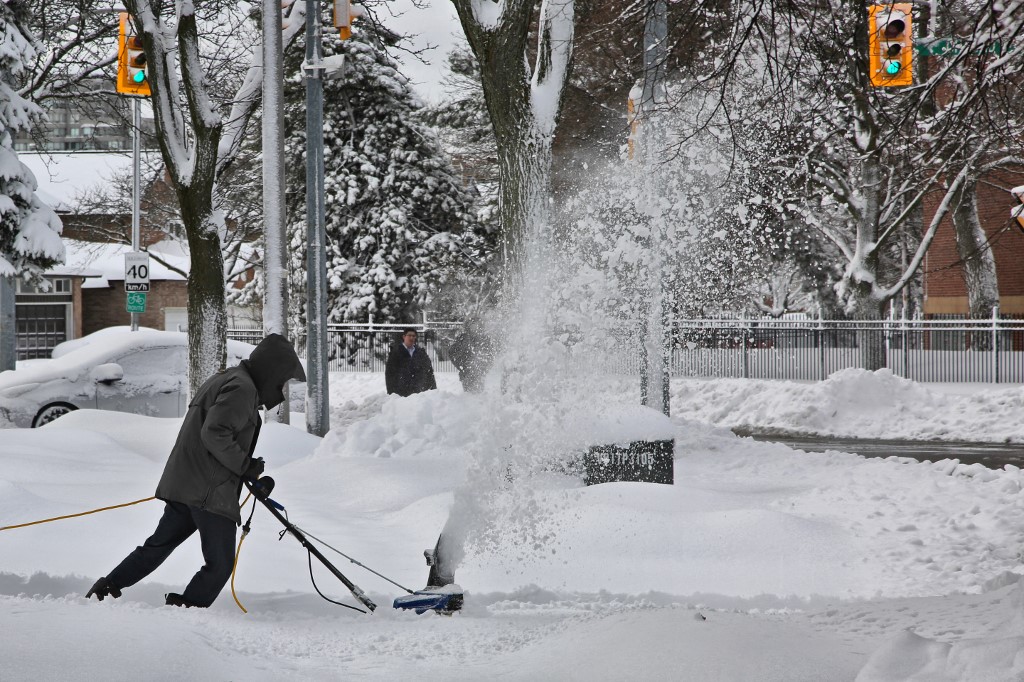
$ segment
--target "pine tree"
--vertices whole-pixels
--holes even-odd
[[[403,76],[377,42],[384,33],[366,26],[344,43],[325,45],[325,55],[344,54],[346,64],[341,78],[324,80],[324,138],[327,252],[328,316],[329,322],[364,321],[371,315],[378,321],[409,322],[417,317],[434,295],[460,269],[480,267],[488,258],[485,230],[477,219],[472,199],[453,172],[433,132],[416,120],[420,105]],[[299,43],[286,57],[286,151],[288,174],[290,284],[292,329],[305,329],[306,254],[304,84],[298,67],[305,47]]]
[[[27,8],[20,3],[6,2],[0,5],[0,44],[4,45],[0,53],[0,277],[20,277],[29,282],[38,282],[45,268],[64,261],[64,247],[59,235],[62,229],[61,223],[55,212],[41,201],[35,193],[37,182],[31,171],[19,161],[13,146],[13,133],[30,129],[44,115],[39,107],[18,94],[17,84],[26,76],[26,64],[32,63],[35,53],[32,38],[27,29]]]

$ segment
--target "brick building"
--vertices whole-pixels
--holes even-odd
[[[979,218],[988,238],[995,261],[1000,299],[1000,313],[1005,316],[1024,317],[1024,235],[1011,215],[1011,209],[1020,204],[1008,190],[1024,183],[1024,173],[998,171],[987,174],[978,184],[977,201]],[[967,318],[969,312],[967,293],[960,256],[957,249],[951,217],[947,216],[940,225],[923,264],[923,312],[927,318],[955,316]],[[928,225],[942,196],[937,192],[925,198],[924,207],[924,224]]]
[[[63,223],[62,235],[67,252],[67,262],[44,273],[51,285],[48,291],[20,286],[16,293],[16,316],[19,359],[49,357],[49,351],[58,343],[89,334],[104,328],[131,324],[124,287],[124,253],[131,251],[131,215],[125,208],[113,206],[107,211],[94,203],[85,213],[80,207],[89,203],[82,200],[89,188],[131,171],[131,155],[90,153],[41,155],[22,153],[18,158],[34,172],[40,185],[36,195],[56,209]],[[160,173],[155,173],[155,180],[144,185],[140,216],[140,246],[150,253],[150,289],[145,312],[140,315],[139,326],[171,330],[187,329],[187,279],[190,263],[182,226],[176,220],[176,197]],[[251,310],[228,307],[232,324],[251,324],[259,319]],[[244,245],[251,254],[252,245]]]

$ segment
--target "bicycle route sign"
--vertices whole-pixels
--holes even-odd
[[[125,295],[127,296],[126,308],[128,313],[145,313],[146,305],[147,294],[144,292],[129,292]]]

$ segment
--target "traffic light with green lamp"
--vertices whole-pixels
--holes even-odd
[[[147,59],[143,46],[142,37],[137,33],[128,13],[124,12],[120,14],[120,25],[118,55],[118,74],[116,84],[116,89],[119,93],[138,96],[151,96],[151,91],[146,67]]]
[[[912,85],[914,80],[913,67],[912,7],[910,3],[898,3],[890,5],[874,5],[869,8],[869,73],[871,84],[877,87],[892,87]]]

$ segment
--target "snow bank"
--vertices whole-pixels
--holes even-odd
[[[673,379],[673,414],[730,428],[766,434],[810,434],[843,437],[992,442],[1024,442],[1024,422],[1018,416],[1024,412],[1024,386],[980,386],[939,387],[914,382],[894,375],[887,368],[873,372],[859,369],[848,369],[833,374],[823,382],[801,382],[731,379]]]
[[[161,594],[179,589],[202,561],[194,538],[120,600],[86,604],[83,590],[152,530],[162,506],[154,502],[0,535],[0,657],[9,662],[3,679],[135,679],[144,664],[156,680],[240,677],[257,680],[399,679],[442,674],[447,679],[679,679],[760,680],[903,680],[1020,681],[1024,609],[1020,530],[1024,525],[1021,470],[860,457],[843,453],[810,454],[735,436],[723,428],[677,416],[672,422],[677,443],[675,486],[617,483],[583,487],[578,479],[541,464],[552,445],[580,438],[552,428],[561,422],[594,429],[594,396],[584,395],[571,408],[518,410],[459,393],[448,376],[446,389],[407,399],[387,398],[380,375],[332,375],[333,431],[322,441],[295,427],[266,424],[258,450],[278,484],[274,494],[298,526],[405,585],[419,588],[427,573],[420,552],[433,544],[451,509],[468,500],[482,513],[457,578],[468,591],[466,611],[448,620],[395,612],[386,606],[401,591],[339,558],[338,566],[382,606],[371,619],[320,602],[309,582],[307,554],[259,509],[239,562],[236,586],[249,614],[241,614],[226,591],[210,611],[164,609]],[[0,526],[150,496],[181,421],[81,410],[41,429],[7,429],[0,440]],[[834,407],[856,421],[885,396],[886,378],[871,375],[833,381]],[[751,393],[781,401],[802,385],[777,382]],[[899,385],[907,398],[953,399],[927,387]],[[975,393],[971,409],[999,404],[1001,389]],[[319,571],[316,582],[331,598],[345,599],[341,586]],[[721,382],[704,382],[725,400],[738,393]],[[625,437],[631,427],[609,424],[608,429]]]
[[[1012,617],[988,636],[979,638],[969,638],[951,642],[921,636],[909,630],[897,634],[873,653],[856,678],[856,682],[890,682],[894,680],[909,682],[956,682],[990,680],[1004,680],[1008,681],[1024,679],[1024,613],[1024,583],[1017,579],[1015,588],[1004,595]]]

